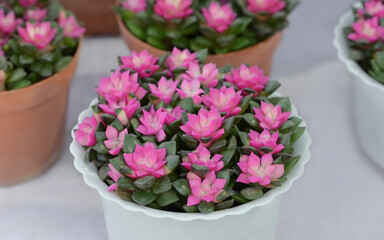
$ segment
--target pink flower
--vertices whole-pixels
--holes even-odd
[[[283,124],[287,121],[291,113],[292,112],[282,112],[281,107],[280,105],[276,106],[270,103],[266,103],[262,101],[261,102],[261,108],[255,108],[253,109],[255,113],[255,118],[259,120],[260,122],[260,126],[264,129],[271,130],[275,130],[277,129]]]
[[[127,56],[121,57],[122,64],[119,68],[130,68],[134,70],[140,74],[138,75],[142,78],[146,78],[151,77],[159,68],[158,64],[157,66],[156,64],[159,58],[154,58],[153,56],[149,54],[147,50],[145,49],[139,53],[135,51],[131,52],[130,56]]]
[[[194,104],[201,104],[202,100],[202,99],[200,95],[205,91],[200,88],[201,84],[199,80],[197,79],[193,79],[192,81],[184,80],[183,81],[181,84],[180,89],[176,89],[180,97],[180,99],[184,99],[189,97],[193,99]]]
[[[146,1],[140,0],[126,0],[121,3],[124,8],[131,11],[135,13],[143,11],[145,11],[147,6],[146,5]]]
[[[163,128],[166,118],[168,114],[163,108],[161,108],[156,111],[155,111],[153,106],[152,105],[150,112],[143,110],[143,116],[139,119],[141,123],[141,124],[137,129],[137,131],[145,135],[156,135],[157,141],[160,142],[164,140],[166,136],[164,131]]]
[[[183,67],[188,68],[191,63],[198,63],[196,59],[196,57],[197,53],[192,53],[187,49],[186,49],[182,51],[175,47],[174,47],[171,54],[168,57],[166,61],[166,65],[170,68],[171,71],[175,70],[176,68]]]
[[[250,12],[257,14],[262,13],[266,13],[273,14],[280,11],[285,8],[286,4],[284,1],[278,0],[247,0],[248,5],[247,8]]]
[[[183,18],[187,17],[193,13],[193,11],[191,7],[192,3],[192,0],[156,0],[156,2],[154,6],[154,12],[158,15],[162,17],[167,20],[169,20],[177,18]]]
[[[38,0],[19,0],[19,4],[23,7],[25,8],[30,6],[35,5],[37,4]]]
[[[164,77],[163,77],[159,80],[157,88],[156,85],[152,84],[148,84],[152,94],[158,98],[159,98],[158,102],[160,102],[162,99],[166,105],[167,104],[170,103],[174,94],[175,93],[178,82],[176,81],[168,80]]]
[[[105,133],[108,140],[104,141],[105,146],[109,149],[110,149],[109,152],[110,154],[115,156],[119,154],[121,149],[123,148],[124,140],[126,134],[128,134],[128,130],[126,129],[125,129],[119,133],[118,130],[111,126],[107,126],[106,132]]]
[[[207,167],[211,171],[217,172],[221,170],[224,166],[224,162],[220,161],[223,156],[219,154],[215,154],[211,159],[211,154],[209,150],[202,145],[200,144],[196,149],[194,152],[186,154],[189,156],[182,159],[183,161],[182,166],[191,171],[192,164],[198,164]]]
[[[271,153],[272,155],[278,153],[285,148],[282,144],[277,144],[279,134],[280,133],[276,132],[272,134],[267,130],[265,128],[261,134],[252,130],[251,129],[249,134],[250,140],[250,145],[255,148],[258,149],[261,155],[265,155],[265,153],[259,150],[262,146],[263,147],[268,147],[274,150]]]
[[[380,26],[378,17],[374,17],[371,19],[361,19],[357,22],[352,25],[352,27],[354,31],[354,33],[352,33],[347,37],[351,40],[355,41],[362,40],[366,40],[370,42],[371,43],[373,43],[380,39],[384,39],[384,27]]]
[[[245,65],[243,64],[237,69],[232,69],[230,74],[225,74],[225,79],[229,82],[235,85],[240,89],[248,88],[252,89],[257,92],[259,92],[264,89],[266,83],[268,82],[269,78],[265,76],[264,77],[263,71],[256,66],[254,66],[249,68]],[[242,91],[243,94],[246,94],[246,91]]]
[[[135,112],[140,108],[140,103],[138,100],[134,99],[129,100],[125,98],[123,98],[119,100],[117,100],[113,98],[108,98],[106,99],[108,104],[99,104],[99,106],[105,113],[110,114],[116,116],[120,121],[123,125],[124,125],[128,124],[128,122],[132,117]],[[116,114],[116,109],[121,109],[123,110],[118,116]]]
[[[201,69],[199,64],[196,62],[189,64],[188,70],[184,73],[181,75],[183,79],[187,80],[190,82],[195,79],[198,79],[201,83],[202,84],[208,87],[215,87],[218,83],[218,81],[217,76],[219,71],[216,66],[215,64],[211,63],[204,65],[202,69]]]
[[[85,32],[86,31],[85,28],[79,26],[77,21],[74,16],[66,16],[66,12],[65,11],[61,11],[59,15],[59,19],[58,19],[60,27],[62,27],[64,31],[63,30],[63,35],[66,36],[73,38],[78,38],[82,36]]]
[[[40,50],[46,48],[50,43],[53,39],[56,33],[57,29],[53,28],[51,28],[51,23],[49,22],[33,23],[27,22],[26,24],[26,28],[18,27],[18,32],[23,41],[34,45]]]
[[[214,108],[221,112],[227,112],[226,118],[227,117],[235,115],[236,115],[241,112],[241,107],[239,107],[239,105],[242,99],[242,96],[240,91],[236,92],[234,88],[233,87],[227,88],[226,86],[222,86],[220,89],[210,88],[210,90],[209,94],[205,95],[202,96],[204,104],[212,109]]]
[[[188,198],[187,202],[187,206],[191,206],[199,204],[202,200],[208,202],[217,202],[216,200],[217,196],[221,194],[223,191],[226,181],[225,179],[217,179],[214,171],[211,171],[205,178],[203,181],[199,176],[192,172],[189,172],[187,175],[192,193]]]
[[[100,82],[96,90],[102,97],[107,98],[121,99],[127,96],[130,92],[140,99],[144,97],[146,93],[146,90],[142,88],[138,82],[138,73],[132,74],[128,71],[121,73],[118,69],[113,73],[112,73],[110,78],[101,78]]]
[[[373,1],[368,1],[364,3],[365,8],[366,12],[372,16],[375,16],[379,18],[383,18],[384,16],[384,4],[379,0],[371,0]],[[364,13],[364,11],[361,12]]]
[[[262,156],[261,159],[253,153],[249,156],[245,155],[241,156],[238,165],[242,172],[239,176],[236,181],[247,184],[252,183],[258,183],[263,186],[269,185],[272,181],[276,180],[281,177],[284,173],[284,164],[273,164],[272,154],[267,154]]]
[[[30,21],[34,20],[38,22],[39,22],[45,18],[47,14],[47,10],[45,9],[41,9],[37,8],[35,9],[28,9],[24,14],[24,19],[28,20],[26,21]]]
[[[82,123],[79,124],[79,129],[75,131],[75,139],[80,145],[90,147],[94,146],[96,144],[96,140],[95,131],[98,124],[98,122],[93,116],[90,118],[86,117],[84,118]]]
[[[182,106],[179,105],[172,109],[167,108],[165,109],[168,113],[165,122],[165,124],[169,125],[170,124],[175,121],[183,119],[182,118],[182,112],[185,112],[185,110],[180,107]]]
[[[237,15],[232,9],[229,4],[224,4],[226,5],[221,6],[217,3],[213,1],[209,6],[207,10],[207,8],[202,8],[203,15],[205,19],[208,26],[214,29],[218,32],[221,33],[226,31],[235,19],[236,19]]]
[[[12,11],[5,15],[4,9],[0,9],[0,32],[6,35],[13,33],[17,26],[21,24],[22,22],[22,20],[20,19],[16,19],[15,13]]]
[[[152,176],[156,178],[159,178],[167,174],[166,173],[164,166],[166,163],[165,159],[166,155],[166,148],[157,149],[153,142],[146,142],[144,146],[138,145],[137,143],[134,153],[128,153],[124,154],[124,158],[128,166],[133,170],[132,174],[127,176],[134,178],[141,178],[147,176]]]
[[[117,185],[116,183],[120,177],[123,177],[123,175],[114,168],[112,164],[108,164],[108,165],[110,169],[111,170],[107,172],[108,176],[110,176],[113,180],[114,182],[115,180],[115,183],[109,186],[108,191],[113,191],[117,189]]]
[[[224,133],[224,129],[220,128],[224,119],[216,109],[213,109],[209,111],[203,108],[201,108],[197,115],[193,114],[188,114],[188,122],[180,127],[185,133],[192,136],[200,141],[203,145],[208,147],[212,141],[219,139]],[[200,139],[202,137],[210,137],[213,139],[207,144],[202,143]]]

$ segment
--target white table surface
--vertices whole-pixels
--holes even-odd
[[[313,139],[311,160],[306,166],[304,176],[293,184],[293,188],[284,196],[277,236],[278,240],[339,240],[384,239],[384,233],[382,229],[384,222],[384,171],[375,164],[361,151],[355,134],[351,110],[351,86],[349,77],[341,63],[335,59],[305,70],[298,74],[273,77],[284,84],[279,92],[289,96],[309,125],[309,131]],[[81,176],[73,167],[73,159],[68,150],[70,142],[70,130],[77,121],[77,116],[95,96],[94,88],[102,76],[107,76],[110,69],[116,67],[116,55],[124,55],[129,52],[119,38],[86,39],[82,52],[78,71],[72,85],[67,126],[67,136],[63,152],[57,164],[43,175],[28,182],[9,187],[0,188],[0,240],[43,240],[47,239],[64,240],[70,239],[103,240],[107,239],[101,203],[97,192],[86,185]]]

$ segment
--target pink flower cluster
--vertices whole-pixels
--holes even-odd
[[[236,172],[236,181],[245,184],[267,186],[284,175],[284,164],[274,164],[274,157],[285,149],[279,140],[279,129],[290,117],[291,112],[283,112],[282,107],[259,99],[260,92],[264,89],[268,79],[259,68],[242,65],[224,76],[213,64],[200,65],[195,53],[175,48],[165,61],[165,68],[158,66],[158,60],[146,52],[132,52],[131,56],[121,58],[120,68],[114,72],[107,78],[102,78],[96,90],[99,95],[99,104],[95,115],[83,121],[75,132],[76,141],[83,146],[92,147],[98,152],[100,143],[104,145],[101,149],[109,157],[121,158],[126,164],[125,169],[117,169],[110,164],[108,174],[114,182],[118,182],[119,178],[124,177],[135,179],[151,176],[157,179],[171,174],[179,174],[173,170],[179,168],[183,179],[186,175],[191,192],[186,194],[188,207],[197,205],[203,202],[217,203],[221,201],[228,179],[222,174],[233,165],[240,168],[241,172]],[[244,111],[248,111],[248,116],[253,110],[255,121],[260,123],[248,133],[249,145],[258,150],[248,155],[238,155],[238,146],[231,146],[228,135],[224,135],[228,122]],[[136,134],[136,140],[141,143],[135,144],[135,149],[126,148],[123,142]],[[244,122],[234,123],[231,131],[249,131]],[[96,143],[96,130],[98,126],[106,131],[102,141]],[[260,102],[260,108],[251,109],[253,105],[245,102],[252,98],[253,104]],[[172,168],[172,161],[180,161],[179,157],[172,154],[184,156],[176,167]],[[112,184],[108,190],[113,191],[117,189],[117,184]],[[178,68],[185,68],[182,74],[173,71]],[[236,162],[226,162],[236,155]],[[193,105],[191,110],[183,104]],[[178,145],[175,150],[172,144]],[[219,151],[217,146],[223,147]]]
[[[234,12],[229,4],[221,5],[213,1],[209,6],[208,8],[203,8],[202,11],[207,25],[217,31],[218,33],[222,33],[226,31],[230,26],[237,16],[238,15]]]
[[[380,0],[372,0],[364,2],[364,9],[357,10],[357,15],[358,19],[352,26],[353,32],[347,36],[349,40],[356,41],[362,41],[360,40],[366,41],[369,43],[374,43],[380,41],[384,42],[384,27],[380,25],[380,19],[384,19],[384,3]],[[366,14],[371,17],[366,18]]]
[[[184,18],[190,16],[193,12],[192,8],[191,7],[193,1],[191,0],[156,0],[156,2],[154,6],[154,12],[158,15],[162,17],[167,20],[175,19],[180,18]]]
[[[23,18],[16,18],[15,12],[11,11],[6,15],[4,9],[0,9],[0,35],[3,39],[14,33],[16,29],[23,42],[35,45],[39,50],[47,49],[57,33],[57,29],[52,27],[51,22],[47,21],[43,21],[47,15],[47,10],[35,7],[33,8],[27,8],[35,5],[38,0],[20,0],[20,5],[26,8]],[[58,20],[59,26],[63,28],[63,35],[74,38],[80,38],[84,33],[86,29],[79,26],[74,16],[66,16],[66,11],[61,11]],[[20,26],[25,23],[25,27]]]

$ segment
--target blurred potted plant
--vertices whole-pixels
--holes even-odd
[[[334,43],[338,51],[339,57],[354,77],[354,107],[355,121],[361,145],[367,154],[384,168],[384,159],[382,155],[381,149],[384,144],[384,128],[376,123],[384,121],[384,18],[384,1],[380,0],[369,0],[356,4],[352,9],[342,16],[339,23],[335,29],[335,38]]]
[[[288,26],[287,16],[299,3],[295,0],[243,0],[221,1],[202,1],[182,0],[178,1],[162,0],[143,1],[131,0],[119,1],[115,9],[120,30],[123,37],[131,50],[140,51],[146,48],[152,54],[157,57],[176,47],[180,49],[189,49],[193,51],[198,51],[205,48],[209,50],[208,62],[212,62],[223,68],[227,63],[237,67],[244,62],[253,65],[257,65],[268,75],[274,52],[280,41],[283,29]]]
[[[0,34],[1,38],[0,67],[0,133],[0,185],[6,185],[16,183],[30,178],[39,174],[50,166],[59,155],[64,134],[68,92],[70,82],[74,74],[77,64],[78,54],[84,29],[78,26],[76,19],[57,4],[50,4],[46,1],[20,0],[18,1],[0,1]]]
[[[213,64],[203,64],[207,52],[190,53],[176,49],[173,53],[164,55],[158,59],[152,56],[145,50],[139,53],[134,51],[128,56],[119,58],[120,66],[109,78],[102,78],[96,90],[99,97],[92,102],[91,107],[80,115],[78,124],[74,129],[71,151],[75,158],[75,166],[82,173],[87,184],[97,189],[103,198],[109,240],[125,239],[128,235],[133,239],[151,239],[166,233],[167,239],[176,240],[182,235],[184,239],[211,239],[213,232],[218,239],[273,239],[277,222],[280,195],[289,189],[293,181],[303,173],[304,164],[309,160],[309,150],[310,138],[301,119],[287,97],[282,97],[274,92],[281,84],[268,79],[257,66],[248,67],[242,64],[239,68],[226,67],[218,70]],[[238,228],[222,228],[240,222],[242,226]],[[200,231],[188,234],[191,224]],[[152,231],[143,231],[151,226]]]
[[[114,0],[59,0],[65,8],[69,9],[74,12],[79,20],[85,23],[87,30],[86,35],[95,35],[110,34],[117,35],[119,32],[115,17],[111,7],[115,2]]]

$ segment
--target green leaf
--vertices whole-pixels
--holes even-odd
[[[182,140],[186,143],[189,148],[193,149],[197,148],[198,144],[199,146],[199,141],[193,137],[189,135],[185,134],[182,135]]]
[[[110,114],[107,114],[103,113],[105,114],[100,114],[100,117],[105,124],[110,125],[116,118],[116,117]]]
[[[183,196],[189,196],[191,192],[191,191],[188,180],[186,179],[179,179],[172,183],[172,185],[177,191],[178,192]]]
[[[239,137],[243,145],[248,146],[249,144],[249,138],[247,133],[239,131],[238,134]]]
[[[241,149],[244,155],[251,155],[249,154],[253,153],[257,155],[258,155],[258,150],[255,148],[251,146],[242,146]]]
[[[202,213],[209,213],[214,211],[215,207],[214,203],[212,202],[201,201],[197,206],[198,210]]]
[[[114,158],[109,160],[109,161],[117,171],[121,172],[120,173],[125,175],[124,172],[123,173],[121,169],[123,166],[127,166],[125,162],[122,158],[118,157]]]
[[[228,200],[221,202],[217,204],[216,203],[215,210],[217,211],[227,209],[233,206],[234,202],[234,199],[229,199],[231,200]]]
[[[180,100],[179,104],[185,111],[186,109],[186,112],[190,113],[194,113],[195,109],[194,104],[192,98],[188,97],[190,98],[185,98],[181,100]]]
[[[164,50],[166,50],[166,46],[164,44],[162,40],[154,37],[147,36],[146,41],[151,45],[157,48]]]
[[[241,190],[240,193],[242,197],[248,200],[254,200],[259,198],[263,196],[263,190],[259,188],[249,187]]]
[[[251,100],[252,100],[252,96],[250,93],[250,95],[243,97],[241,101],[240,106],[242,110],[241,111],[239,114],[242,114],[247,109],[249,105]]]
[[[49,77],[53,75],[53,68],[52,64],[48,63],[47,63],[43,65],[39,72],[39,74],[43,77]]]
[[[195,205],[191,206],[183,205],[183,210],[188,213],[194,213],[198,212],[197,206]]]
[[[202,165],[196,164],[192,164],[191,168],[193,172],[199,176],[199,177],[204,178],[205,178],[206,175],[210,172],[209,168]]]
[[[128,190],[124,189],[118,187],[116,190],[116,195],[123,200],[128,201],[132,201],[131,195],[132,197],[132,192]]]
[[[198,60],[200,64],[204,64],[208,55],[208,49],[205,49],[198,51],[196,57]]]
[[[232,136],[228,142],[226,149],[227,150],[236,151],[237,145],[237,141],[235,136]]]
[[[147,36],[145,28],[142,28],[138,23],[137,25],[137,21],[132,21],[126,20],[125,23],[130,32],[138,38],[142,40],[145,40]]]
[[[277,90],[281,85],[281,83],[278,83],[280,82],[274,80],[270,80],[270,82],[269,80],[265,86],[264,91],[266,96],[268,96]]]
[[[206,37],[210,39],[215,39],[217,36],[217,32],[212,28],[205,25],[200,25],[202,26],[199,26],[201,33]]]
[[[11,74],[7,79],[7,83],[12,83],[18,81],[19,81],[27,76],[27,74],[24,69],[20,68],[16,68],[18,69],[13,70]]]
[[[33,55],[37,53],[38,52],[38,48],[34,45],[33,44],[23,43],[24,44],[20,44],[20,48],[22,52],[28,55]]]
[[[251,129],[256,130],[259,125],[259,121],[255,118],[254,114],[248,113],[247,113],[243,115],[243,118],[244,120]]]
[[[292,170],[296,165],[300,159],[301,157],[302,156],[297,156],[293,158],[289,161],[289,162],[285,164],[284,169],[285,167],[284,176],[287,176]]]
[[[223,156],[221,160],[224,162],[225,166],[226,166],[230,163],[231,163],[232,158],[234,157],[235,151],[230,151],[226,150],[221,152],[220,151],[220,155],[222,155]]]
[[[235,40],[236,36],[231,34],[229,35],[227,35],[221,36],[217,38],[216,39],[217,43],[222,47],[227,47]]]
[[[51,62],[52,61],[54,57],[54,53],[52,52],[47,52],[43,54],[38,57],[39,59],[47,62]]]
[[[86,150],[85,159],[88,162],[92,162],[96,160],[97,160],[97,152],[92,149],[93,148],[89,148]]]
[[[180,156],[176,155],[168,155],[165,159],[166,163],[167,161],[166,165],[165,165],[170,172],[174,171],[176,168],[180,163]]]
[[[165,33],[166,36],[171,39],[177,39],[181,37],[182,35],[182,33],[180,31],[176,30],[167,30]]]
[[[162,142],[158,147],[158,149],[165,148],[167,152],[167,155],[175,155],[176,153],[176,142],[174,141],[170,141],[168,142]]]
[[[229,169],[224,169],[222,170],[218,172],[217,171],[216,177],[219,179],[225,179],[226,181],[225,187],[226,185],[227,187],[230,181],[230,178],[233,172],[233,170]]]
[[[144,176],[146,177],[138,178],[138,179],[134,181],[134,185],[139,188],[145,190],[151,188],[155,181],[155,178],[152,176]]]
[[[279,101],[278,100],[277,105],[280,105],[283,112],[291,112],[291,103],[288,97],[281,97]]]
[[[176,193],[171,190],[168,191],[160,194],[157,199],[156,202],[160,207],[164,207],[174,203],[178,201],[179,199],[179,198]]]
[[[24,88],[31,85],[32,83],[28,80],[23,80],[19,81],[15,83],[11,84],[10,88],[14,90],[17,89],[19,89]]]
[[[209,149],[212,154],[218,153],[222,151],[226,148],[227,142],[227,140],[225,139],[221,139],[223,140],[220,140],[211,145]]]
[[[137,187],[133,184],[133,180],[127,177],[120,177],[117,182],[117,184],[118,188],[119,188],[130,191],[136,191],[137,189]]]
[[[297,127],[292,133],[290,140],[290,144],[292,144],[296,142],[304,133],[306,129],[305,127]]]
[[[157,195],[168,191],[171,190],[172,187],[171,182],[168,176],[164,176],[160,178],[153,184],[152,189],[154,193],[155,194]]]
[[[107,138],[105,134],[105,131],[97,131],[95,132],[96,140],[97,142],[101,142],[107,140]]]
[[[33,63],[34,62],[34,58],[31,57],[27,55],[22,54],[20,55],[19,56],[19,63],[22,65],[28,65]]]
[[[126,153],[133,153],[135,149],[137,144],[140,144],[140,142],[135,135],[131,134],[126,134],[124,139],[123,152]]]
[[[54,68],[54,72],[57,73],[62,71],[67,68],[67,67],[70,63],[72,61],[73,57],[69,56],[66,56],[61,58],[55,63]]]
[[[179,131],[180,127],[182,124],[181,120],[177,120],[168,125],[168,127],[173,133],[177,133],[175,132]]]
[[[119,133],[122,131],[123,131],[124,127],[120,121],[121,120],[116,119],[109,125],[116,129]]]
[[[103,154],[107,154],[109,150],[108,149],[104,144],[103,142],[101,142],[97,143],[95,146],[91,147],[97,152]]]
[[[108,176],[108,174],[107,174],[110,170],[109,165],[108,167],[108,163],[104,163],[106,164],[103,164],[101,168],[98,170],[98,174],[99,178],[103,181],[105,181],[105,180]]]
[[[234,122],[234,116],[227,118],[223,121],[222,126],[223,130],[224,128],[224,134],[219,138],[221,139],[225,139],[228,135],[229,134]]]
[[[134,192],[132,195],[132,200],[141,205],[145,205],[144,206],[149,204],[157,199],[157,196],[150,190],[141,190]]]

